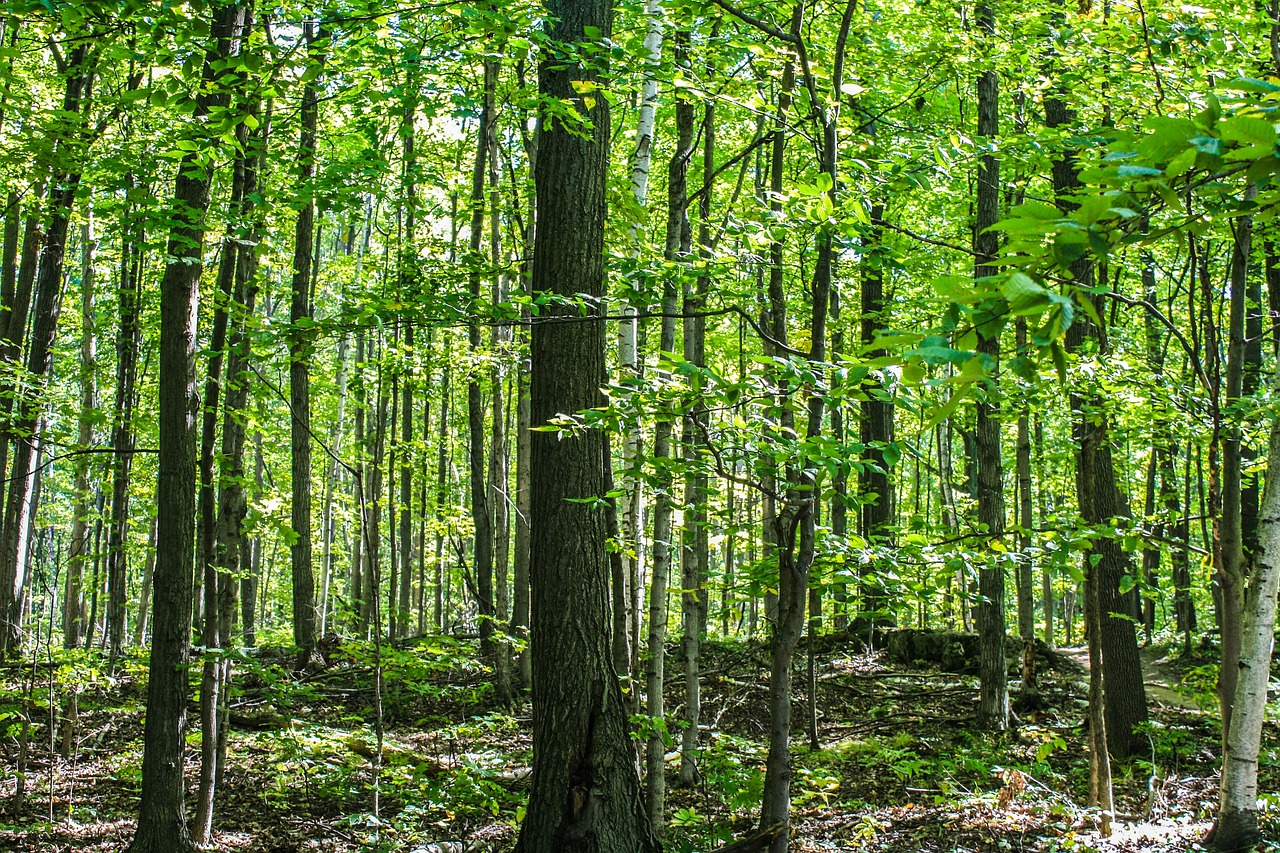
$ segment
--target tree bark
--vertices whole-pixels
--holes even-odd
[[[1128,616],[1129,606],[1118,590],[1123,576],[1131,573],[1130,560],[1113,536],[1096,538],[1090,560],[1096,560],[1101,625],[1108,740],[1111,755],[1122,760],[1146,743],[1135,735],[1135,728],[1148,718],[1136,633]],[[1098,394],[1078,391],[1072,392],[1073,436],[1077,449],[1076,490],[1081,517],[1088,526],[1112,525],[1115,519],[1129,517],[1128,501],[1117,486],[1104,401]],[[1067,351],[1087,355],[1105,353],[1105,343],[1099,330],[1080,312],[1066,333]],[[1075,204],[1068,199],[1079,185],[1074,154],[1068,151],[1053,164],[1053,185],[1060,209],[1069,210]],[[1050,127],[1065,127],[1075,121],[1060,94],[1044,99],[1046,122]],[[1072,265],[1072,277],[1086,295],[1095,284],[1093,263],[1084,257]],[[1090,351],[1084,353],[1086,341],[1090,341]]]
[[[979,600],[977,614],[980,651],[979,666],[980,683],[978,720],[981,727],[999,732],[1009,728],[1009,708],[1005,646],[1004,567],[1007,548],[1003,543],[1006,523],[1000,422],[996,400],[997,387],[993,379],[980,394],[976,409],[977,510],[979,526],[989,537],[989,550],[979,570]],[[999,189],[999,163],[990,150],[980,158],[977,181],[976,215],[974,228],[975,278],[982,279],[997,274],[998,237],[990,228],[998,219]],[[993,68],[986,69],[978,78],[978,135],[994,146],[998,131],[998,76]],[[988,327],[982,328],[983,314],[977,318],[978,352],[984,363],[984,369],[994,376],[999,367],[1001,317],[985,317]],[[983,41],[992,42],[995,31],[995,15],[991,6],[982,2],[975,11]]]
[[[601,431],[587,430],[564,436],[538,431],[532,438],[532,539],[531,548],[534,760],[529,804],[516,849],[520,853],[644,853],[661,850],[645,815],[622,695],[612,663],[609,635],[609,582],[604,511],[596,502],[603,494],[605,456]],[[604,292],[604,235],[609,134],[609,102],[576,93],[573,83],[596,82],[601,71],[561,58],[545,58],[540,68],[540,92],[546,97],[571,101],[590,122],[588,128],[566,128],[563,117],[542,116],[537,171],[538,226],[533,272],[535,292],[587,300],[599,312]],[[561,413],[574,413],[603,403],[605,326],[602,316],[575,323],[536,323],[533,328],[531,398],[533,424],[546,424]],[[550,0],[551,44],[580,44],[612,36],[611,0]],[[577,313],[574,308],[554,307],[549,314]]]
[[[1266,487],[1261,506],[1259,532],[1259,553],[1251,571],[1243,616],[1242,639],[1233,700],[1233,722],[1225,745],[1218,816],[1207,842],[1210,849],[1224,853],[1245,853],[1263,839],[1258,827],[1258,767],[1262,729],[1266,715],[1278,590],[1280,586],[1280,419],[1273,419],[1269,444]]]
[[[81,409],[78,426],[77,446],[84,451],[94,444],[94,421],[97,408],[96,359],[96,307],[95,298],[96,276],[95,264],[98,241],[93,229],[93,215],[90,207],[82,229],[82,257],[81,296],[82,324],[80,376],[81,396]],[[78,648],[83,634],[84,605],[83,586],[84,567],[88,559],[90,529],[88,523],[92,487],[89,481],[90,457],[86,454],[77,458],[75,468],[73,523],[64,594],[63,642],[66,648]]]
[[[196,321],[206,216],[213,174],[192,152],[179,163],[171,208],[174,221],[167,247],[168,261],[161,284],[161,332],[159,414],[160,432],[157,565],[155,575],[154,631],[150,659],[142,773],[142,792],[137,831],[128,853],[183,853],[194,850],[184,815],[183,761],[194,541],[198,389],[195,381]],[[216,8],[202,74],[204,85],[196,105],[197,119],[229,101],[216,84],[222,65],[235,51],[245,13],[236,3]]]
[[[297,666],[299,670],[324,666],[316,646],[316,617],[311,528],[311,455],[310,362],[313,351],[311,290],[314,243],[316,129],[318,117],[318,89],[313,79],[304,86],[300,111],[301,128],[298,149],[298,183],[301,200],[296,222],[290,312],[290,420],[292,488],[291,525],[296,536],[291,546],[293,636],[298,651]],[[323,67],[327,55],[328,34],[309,19],[303,26],[309,65]]]

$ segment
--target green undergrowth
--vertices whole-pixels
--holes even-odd
[[[440,636],[379,646],[349,641],[325,646],[326,668],[297,674],[290,649],[266,648],[234,652],[229,759],[217,825],[238,837],[266,839],[282,820],[336,850],[410,851],[443,841],[470,842],[478,849],[509,850],[524,814],[532,749],[528,703],[499,709],[475,643]],[[977,684],[973,676],[917,667],[891,668],[884,658],[827,641],[819,654],[815,681],[821,747],[809,748],[806,679],[797,676],[792,791],[797,834],[848,850],[1090,850],[1086,738],[1079,676],[1047,674],[1042,688],[1050,707],[1019,720],[1013,732],[981,733],[970,725]],[[112,671],[97,652],[55,652],[41,664],[6,668],[0,690],[0,734],[12,756],[26,728],[35,767],[27,780],[28,813],[0,828],[34,838],[69,818],[81,824],[133,819],[139,785],[146,660],[130,655]],[[680,787],[670,763],[667,850],[682,853],[714,850],[754,826],[764,785],[767,660],[760,645],[716,642],[704,649],[703,734],[694,786]],[[1157,709],[1144,731],[1149,751],[1115,768],[1117,807],[1121,813],[1194,823],[1212,818],[1219,729],[1213,715],[1186,707]],[[633,719],[637,742],[656,726],[666,733],[671,751],[683,722],[680,679],[668,683],[669,717],[658,722],[640,714]],[[73,759],[48,758],[50,709],[57,736],[71,695],[79,705]],[[199,649],[190,670],[193,697],[188,722],[188,777],[194,792],[200,741],[198,709]],[[1262,792],[1280,789],[1280,743],[1269,726],[1262,757]],[[1179,666],[1176,688],[1203,696],[1202,661],[1192,659]],[[1265,831],[1280,838],[1280,797],[1263,793]],[[1039,839],[1035,848],[1016,846],[1025,838]],[[381,670],[381,723],[376,688]],[[48,825],[51,784],[54,822]]]

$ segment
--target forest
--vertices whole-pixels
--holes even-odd
[[[1272,678],[1280,542],[1280,2],[1137,0],[403,0],[4,0],[0,24],[0,849],[14,851],[536,853],[1280,851],[1280,683]]]

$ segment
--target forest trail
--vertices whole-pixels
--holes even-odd
[[[1177,661],[1164,649],[1154,646],[1142,646],[1139,651],[1143,669],[1144,683],[1148,701],[1187,711],[1204,712],[1204,706],[1184,688]],[[1087,677],[1090,667],[1087,647],[1069,647],[1057,649],[1060,654],[1072,660],[1081,667],[1082,681],[1087,691]]]

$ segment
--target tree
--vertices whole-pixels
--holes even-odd
[[[660,849],[644,810],[625,708],[612,661],[604,493],[604,441],[600,431],[589,429],[562,434],[541,430],[532,437],[531,639],[533,678],[534,756],[529,804],[516,849],[522,853],[656,851]],[[544,99],[536,173],[538,225],[533,266],[533,290],[556,297],[556,305],[532,329],[531,422],[539,426],[600,404],[604,370],[605,327],[599,313],[604,286],[605,191],[610,132],[608,101],[590,93],[603,69],[572,58],[584,47],[611,35],[613,12],[611,0],[550,0],[549,50],[539,69],[539,90]],[[585,299],[585,317],[575,306]]]
[[[298,175],[301,198],[295,228],[293,270],[290,309],[290,389],[292,469],[292,526],[297,537],[291,546],[294,642],[298,649],[298,665],[300,669],[323,664],[316,648],[316,617],[311,528],[311,459],[310,328],[313,324],[311,300],[311,279],[313,266],[315,201],[314,178],[319,95],[314,73],[304,86],[300,111],[301,128],[298,149]],[[309,20],[303,25],[309,65],[319,70],[325,62],[329,38],[322,28],[317,34],[315,22]]]
[[[161,280],[160,447],[158,550],[154,582],[153,627],[138,827],[128,853],[183,853],[194,850],[184,814],[183,761],[194,559],[197,385],[195,380],[196,312],[208,204],[212,178],[212,163],[198,148],[183,157],[175,182],[171,207],[174,218],[167,249],[169,260]],[[235,54],[245,21],[245,9],[234,3],[215,8],[201,76],[202,92],[196,102],[194,116],[201,120],[214,108],[226,108],[230,98],[215,83],[227,58]],[[206,146],[213,140],[197,137]]]

